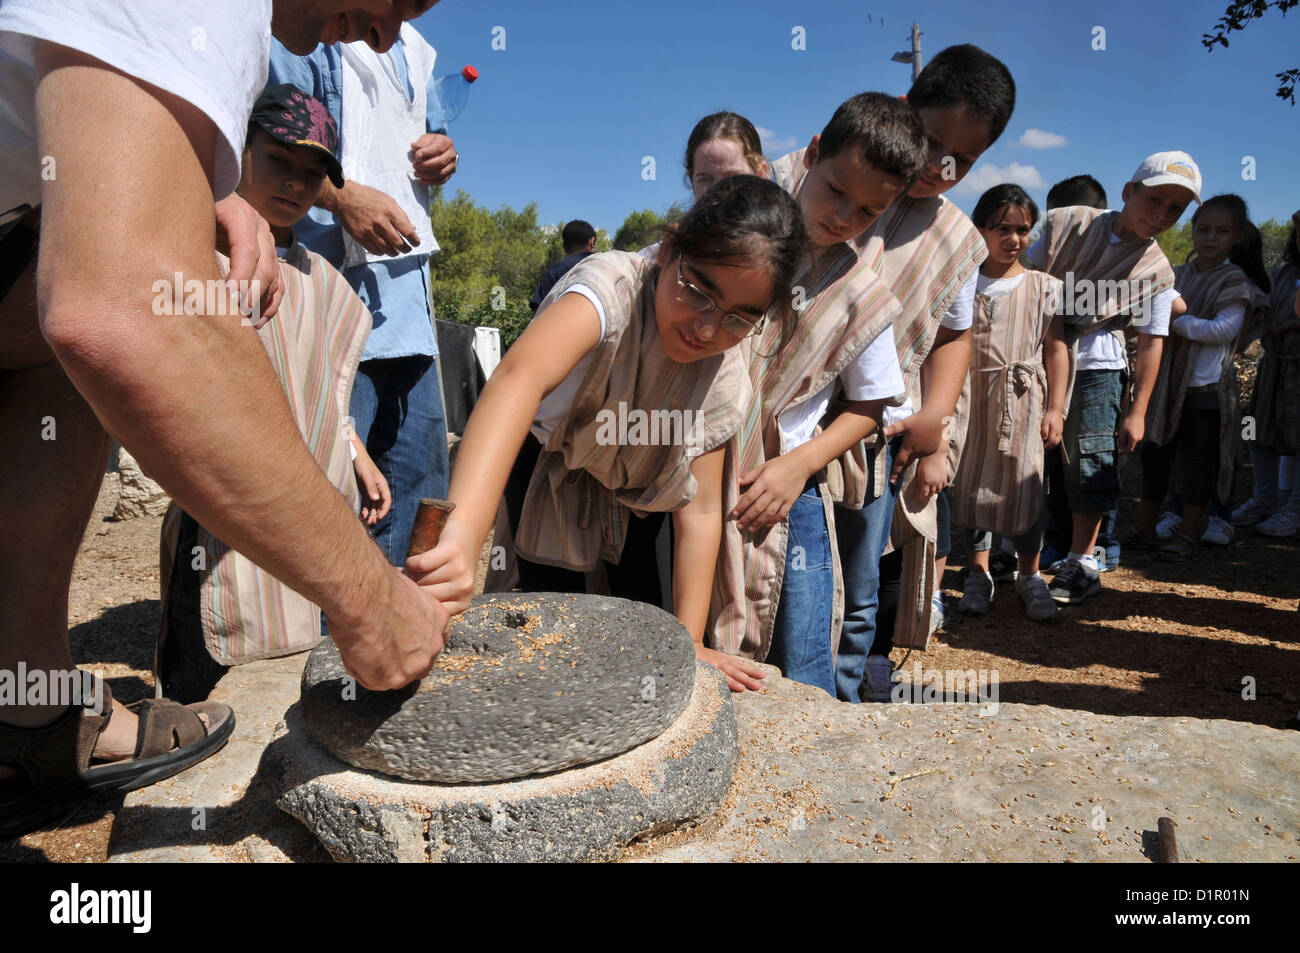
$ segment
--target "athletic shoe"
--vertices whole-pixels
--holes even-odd
[[[1276,538],[1290,538],[1295,536],[1300,529],[1300,511],[1289,509],[1283,509],[1274,514],[1268,519],[1258,524],[1255,528],[1257,532],[1263,535]]]
[[[860,692],[860,699],[865,702],[879,702],[884,703],[892,701],[892,690],[894,682],[894,668],[888,656],[868,655],[866,661],[865,676]]]
[[[1106,572],[1118,566],[1118,556],[1116,558],[1114,567],[1111,565],[1109,555],[1106,548],[1099,545],[1094,548],[1092,555],[1098,566],[1098,572]]]
[[[1064,565],[1067,558],[1067,554],[1056,550],[1050,546],[1046,546],[1040,554],[1040,571],[1049,574],[1053,574],[1059,571]]]
[[[1163,542],[1167,542],[1181,526],[1182,520],[1181,516],[1171,511],[1164,514],[1157,524],[1155,532],[1158,539]]]
[[[1028,616],[1031,620],[1048,622],[1057,620],[1060,611],[1048,587],[1046,580],[1039,574],[1020,577],[1016,583],[1016,592],[1024,604]]]
[[[993,582],[997,583],[1017,581],[1018,573],[1018,557],[1014,554],[1010,553],[1005,550],[999,549],[991,552],[990,557],[990,575]]]
[[[963,613],[981,615],[987,613],[995,594],[994,579],[979,567],[972,565],[969,569],[965,582],[963,595],[958,603],[958,610]]]
[[[1231,513],[1231,522],[1234,526],[1243,527],[1254,526],[1268,519],[1273,512],[1273,508],[1264,504],[1253,497]]]
[[[945,625],[946,621],[946,606],[944,598],[941,592],[936,592],[932,598],[932,608],[929,631],[932,636],[937,630]]]
[[[1055,602],[1063,604],[1079,604],[1102,590],[1098,572],[1080,562],[1068,561],[1059,571],[1048,589]]]
[[[1200,539],[1201,543],[1219,546],[1227,546],[1235,540],[1235,531],[1232,524],[1217,516],[1211,516],[1207,528]]]

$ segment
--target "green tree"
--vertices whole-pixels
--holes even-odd
[[[1229,45],[1228,35],[1233,32],[1244,30],[1249,23],[1264,16],[1270,7],[1276,8],[1284,15],[1291,9],[1300,4],[1300,0],[1234,0],[1227,8],[1211,33],[1203,34],[1202,45],[1212,52],[1216,46],[1221,45],[1226,49]],[[1275,94],[1280,98],[1287,100],[1294,106],[1296,85],[1300,82],[1300,68],[1290,68],[1275,74],[1280,86]]]
[[[615,234],[611,244],[615,250],[628,251],[637,251],[659,240],[663,226],[679,219],[684,212],[679,203],[674,202],[664,214],[660,215],[649,209],[645,209],[630,213]]]
[[[1157,242],[1172,266],[1176,267],[1185,263],[1193,248],[1191,234],[1193,230],[1190,219],[1181,226],[1169,229],[1157,236]]]
[[[1263,245],[1263,256],[1265,267],[1270,271],[1282,264],[1286,243],[1290,233],[1291,225],[1290,221],[1280,222],[1275,219],[1271,219],[1258,225],[1261,234]]]

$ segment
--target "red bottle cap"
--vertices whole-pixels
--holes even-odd
[[[472,83],[476,81],[479,77],[479,73],[475,67],[471,65],[466,65],[460,73],[467,82]]]

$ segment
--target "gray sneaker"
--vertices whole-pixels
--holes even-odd
[[[1047,581],[1039,574],[1024,576],[1016,581],[1016,592],[1024,604],[1028,617],[1033,620],[1043,622],[1050,622],[1058,620],[1060,611],[1048,587]]]
[[[1049,588],[1050,595],[1058,604],[1079,604],[1102,590],[1098,572],[1080,562],[1067,561],[1054,578]]]
[[[964,593],[958,603],[959,611],[969,614],[982,615],[988,612],[990,605],[994,598],[995,589],[993,580],[989,574],[972,564],[969,570],[964,586]]]

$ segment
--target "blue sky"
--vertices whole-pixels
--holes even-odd
[[[448,189],[463,188],[481,205],[521,207],[536,200],[543,223],[583,218],[613,233],[630,211],[690,201],[683,179],[682,150],[696,120],[723,107],[743,114],[763,130],[769,157],[805,144],[846,97],[864,90],[906,93],[911,67],[890,62],[892,53],[906,49],[912,19],[920,23],[925,57],[955,43],[973,42],[1005,61],[1017,82],[1017,107],[1005,134],[948,195],[969,213],[982,190],[1001,181],[1019,181],[1041,204],[1051,183],[1084,171],[1100,179],[1115,203],[1122,185],[1147,153],[1172,149],[1188,150],[1201,166],[1207,195],[1234,190],[1248,201],[1254,220],[1286,219],[1300,204],[1300,109],[1274,97],[1276,72],[1300,65],[1300,9],[1285,18],[1273,10],[1211,54],[1199,42],[1226,7],[1226,0],[1134,3],[919,2],[746,0],[443,0],[415,24],[438,49],[437,76],[472,62],[481,73],[466,110],[451,128],[462,162]],[[1105,28],[1105,50],[1093,50],[1095,26]],[[1255,180],[1242,179],[1245,156],[1254,157]],[[643,178],[645,156],[655,157],[655,179]],[[792,49],[795,27],[802,27],[807,49]]]

